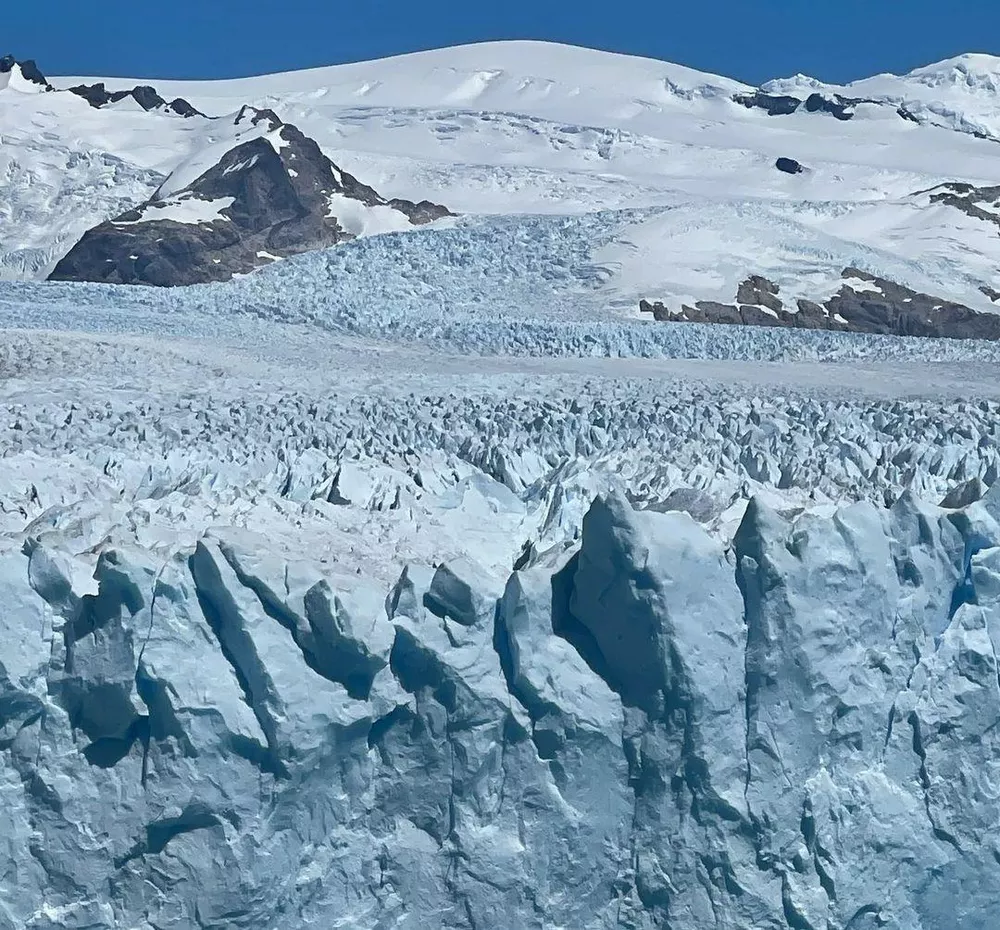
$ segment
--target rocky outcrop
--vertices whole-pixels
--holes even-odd
[[[22,79],[30,84],[36,85],[45,91],[50,92],[55,90],[42,73],[33,59],[20,61],[16,59],[11,54],[0,58],[0,75],[11,75],[16,71]]]
[[[796,160],[788,157],[779,157],[775,163],[775,167],[782,172],[793,175],[805,172],[806,168]]]
[[[854,108],[861,103],[871,103],[875,102],[860,99],[846,98],[838,94],[828,97],[818,93],[813,93],[805,100],[805,108],[809,113],[818,112],[827,113],[842,121],[846,121],[852,119],[855,113]]]
[[[254,107],[249,105],[244,105],[239,110],[234,121],[235,127],[248,124],[255,127],[266,123],[266,128],[271,131],[276,131],[283,125],[283,121],[271,109]]]
[[[714,540],[685,513],[635,512],[616,492],[598,496],[584,519],[580,542],[530,554],[502,586],[471,563],[408,567],[388,595],[361,579],[334,582],[321,566],[281,556],[271,541],[237,530],[215,530],[190,551],[164,557],[121,545],[103,546],[92,593],[83,593],[50,534],[0,558],[0,783],[3,787],[0,914],[6,927],[305,927],[321,925],[418,927],[861,928],[988,930],[998,900],[1000,704],[1000,493],[977,486],[936,507],[905,494],[888,510],[864,503],[791,521],[752,500],[731,547]]]
[[[928,196],[932,204],[944,204],[960,211],[968,216],[987,223],[1000,229],[1000,186],[977,187],[965,182],[951,182],[920,193],[916,196]]]
[[[84,98],[93,108],[99,108],[131,98],[146,111],[158,111],[171,112],[184,117],[204,115],[185,100],[178,98],[168,102],[151,86],[141,85],[128,90],[108,91],[103,82],[90,85],[79,85],[69,88],[69,92]],[[37,85],[46,91],[51,92],[57,90],[48,81],[42,73],[33,59],[20,61],[9,55],[0,59],[0,75],[9,75],[16,70],[21,78],[28,83]]]
[[[779,296],[780,287],[763,276],[752,275],[739,285],[737,293],[737,303],[743,305],[751,305],[765,307],[775,311],[782,309],[783,304]]]
[[[90,85],[79,85],[69,88],[70,92],[85,99],[92,107],[99,108],[131,98],[146,111],[168,111],[184,117],[205,116],[183,98],[177,98],[168,102],[158,94],[154,87],[146,85],[137,86],[129,90],[108,91],[103,82]]]
[[[847,268],[841,273],[845,281],[837,294],[821,303],[799,299],[794,310],[785,310],[777,285],[760,276],[753,275],[739,286],[736,306],[703,300],[674,311],[659,302],[640,301],[640,312],[651,314],[656,321],[782,327],[905,336],[995,340],[1000,339],[1000,315],[973,310],[963,305],[921,293],[856,268]]]
[[[148,202],[92,229],[55,267],[50,279],[170,286],[225,280],[290,255],[331,246],[355,237],[367,222],[392,228],[423,224],[450,214],[445,207],[427,202],[388,201],[329,160],[314,141],[292,125],[282,123],[272,111],[243,107],[234,123],[253,131],[252,138],[235,146],[191,183],[174,191],[169,182]]]
[[[770,116],[790,115],[798,110],[802,103],[799,98],[787,95],[776,95],[768,94],[758,90],[751,94],[735,94],[732,100],[748,109],[761,109]]]
[[[749,109],[760,109],[769,116],[785,116],[802,111],[810,113],[828,114],[841,121],[847,121],[854,118],[858,106],[865,104],[882,107],[889,105],[885,102],[871,99],[846,97],[836,93],[826,94],[814,92],[804,99],[795,96],[783,94],[774,94],[758,89],[751,93],[734,94],[733,101]],[[901,118],[914,122],[921,121],[904,107],[898,107],[896,111]]]

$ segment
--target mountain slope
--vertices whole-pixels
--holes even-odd
[[[966,54],[916,69],[902,76],[883,74],[853,82],[845,86],[829,85],[803,75],[769,82],[763,86],[767,91],[782,93],[835,93],[881,101],[904,109],[909,118],[920,124],[941,126],[953,130],[1000,141],[1000,57],[980,54]]]
[[[331,162],[314,142],[292,125],[282,123],[273,113],[244,107],[234,120],[236,145],[204,171],[205,151],[172,173],[148,202],[90,230],[53,270],[50,280],[172,286],[225,280],[293,254],[325,248],[366,233],[400,230],[450,215],[446,208],[428,202],[388,201]]]
[[[71,245],[69,238],[124,213],[122,201],[74,166],[59,177],[79,191],[80,205],[49,233],[42,223],[48,201],[33,202],[53,182],[54,167],[35,168],[45,152],[59,152],[58,165],[82,147],[89,159],[114,157],[136,174],[154,170],[180,191],[234,147],[221,127],[245,105],[267,108],[317,142],[326,157],[388,199],[440,202],[462,214],[545,213],[557,228],[563,215],[622,208],[670,207],[652,225],[622,228],[617,242],[596,244],[590,260],[607,271],[606,308],[636,314],[640,298],[679,306],[700,301],[731,302],[738,285],[752,275],[764,275],[795,299],[822,302],[838,290],[843,269],[853,267],[918,291],[988,312],[994,308],[989,294],[999,290],[1000,241],[990,220],[918,193],[959,181],[987,191],[996,181],[996,144],[965,124],[989,104],[990,60],[968,59],[837,89],[801,76],[755,88],[667,63],[540,43],[489,43],[303,72],[215,82],[157,82],[157,99],[183,99],[213,119],[142,110],[128,98],[97,111],[64,93],[17,95],[0,114],[11,177],[35,174],[9,197],[28,221],[0,247],[9,275],[46,274]],[[963,120],[916,120],[899,115],[904,103],[922,94],[929,110],[967,113]],[[760,96],[794,95],[796,105],[784,115],[746,100]],[[62,89],[102,79],[62,78],[52,82]],[[139,81],[104,81],[107,91],[126,91]],[[792,175],[777,169],[789,158],[803,168]],[[149,190],[126,205],[137,208],[154,192]]]
[[[700,99],[717,99],[750,89],[740,82],[660,61],[545,42],[512,41],[483,43],[433,50],[367,62],[240,79],[202,82],[156,81],[163,95],[184,97],[206,112],[230,111],[237,102],[260,102],[270,96],[283,100],[311,99],[320,106],[362,104],[371,107],[412,108],[465,107],[487,111],[511,111],[539,117],[602,123],[629,118],[629,100],[636,111],[665,104],[682,105]],[[57,78],[56,86],[92,82],[94,78]]]

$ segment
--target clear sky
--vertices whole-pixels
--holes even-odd
[[[132,0],[21,0],[4,5],[0,53],[36,59],[44,73],[57,74],[191,78],[239,76],[354,61],[429,48],[494,39],[530,38],[564,42],[664,59],[756,83],[800,71],[828,81],[841,82],[883,71],[899,72],[968,51],[1000,54],[1000,0],[683,0],[606,0],[600,3],[585,0],[371,0],[183,0],[149,4]]]

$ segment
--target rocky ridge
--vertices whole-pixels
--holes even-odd
[[[169,177],[149,201],[90,230],[54,268],[50,280],[173,286],[226,280],[293,254],[328,247],[356,237],[354,223],[370,220],[394,228],[423,224],[451,214],[445,207],[425,201],[387,200],[325,157],[318,144],[293,125],[282,122],[272,111],[245,107],[235,117],[234,126],[250,130],[250,138],[236,145],[190,183],[177,187]]]
[[[31,85],[36,85],[46,92],[51,92],[55,90],[42,73],[34,60],[18,60],[11,54],[0,58],[0,77],[5,76],[9,78],[16,73],[19,78]]]
[[[925,121],[904,104],[884,100],[846,96],[835,92],[813,92],[803,98],[789,94],[773,93],[764,86],[749,93],[733,94],[733,101],[749,109],[761,110],[769,116],[787,116],[799,112],[826,114],[845,122],[854,119],[858,107],[865,105],[880,108],[890,107],[895,110],[897,116],[905,121],[919,124]],[[980,138],[995,140],[993,136],[981,131],[965,130]]]
[[[1000,340],[1000,315],[973,310],[960,304],[924,294],[857,268],[845,268],[841,275],[845,282],[836,294],[821,303],[799,298],[794,311],[786,310],[779,295],[780,287],[762,276],[752,275],[740,284],[734,305],[702,300],[673,311],[660,302],[640,301],[640,312],[650,314],[658,321],[748,325],[936,338]],[[980,212],[973,201],[952,192],[937,195],[976,213]]]
[[[130,98],[147,111],[159,110],[172,112],[183,117],[206,116],[182,98],[176,98],[169,102],[159,95],[154,87],[147,85],[139,85],[129,90],[109,91],[102,82],[91,85],[78,85],[68,88],[69,92],[81,97],[96,109]]]

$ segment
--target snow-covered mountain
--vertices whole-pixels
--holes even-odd
[[[51,79],[59,93],[25,92],[22,78],[3,90],[0,120],[4,223],[0,235],[0,263],[7,278],[44,277],[88,230],[139,207],[171,176],[193,180],[232,147],[227,128],[244,105],[270,110],[317,142],[327,158],[389,199],[441,203],[467,217],[521,213],[574,214],[629,207],[665,206],[662,215],[627,225],[592,257],[607,270],[604,305],[635,315],[640,299],[660,301],[677,313],[700,302],[731,304],[741,283],[755,274],[779,285],[792,313],[801,299],[822,305],[839,290],[844,269],[855,267],[936,298],[979,310],[992,310],[1000,248],[995,222],[921,193],[955,181],[986,189],[995,183],[1000,106],[991,91],[999,65],[988,56],[967,56],[897,77],[884,75],[838,88],[801,76],[754,87],[668,63],[542,43],[504,42],[426,52],[379,61],[228,81],[156,82],[80,77]],[[360,219],[352,224],[364,232],[396,227]],[[802,168],[791,174],[777,169],[779,159]]]
[[[903,76],[884,74],[856,81],[844,86],[826,84],[803,75],[767,82],[762,89],[770,93],[805,95],[816,93],[835,94],[897,106],[906,112],[908,118],[925,125],[934,125],[995,140],[1000,139],[1000,106],[997,99],[1000,88],[1000,57],[980,54],[967,54],[916,69]]]
[[[147,202],[90,230],[53,269],[50,279],[172,286],[229,279],[294,254],[328,247],[364,234],[402,230],[452,215],[445,207],[427,202],[389,201],[327,159],[316,144],[294,126],[281,122],[273,112],[244,106],[229,127],[220,127],[221,139],[178,166]]]

